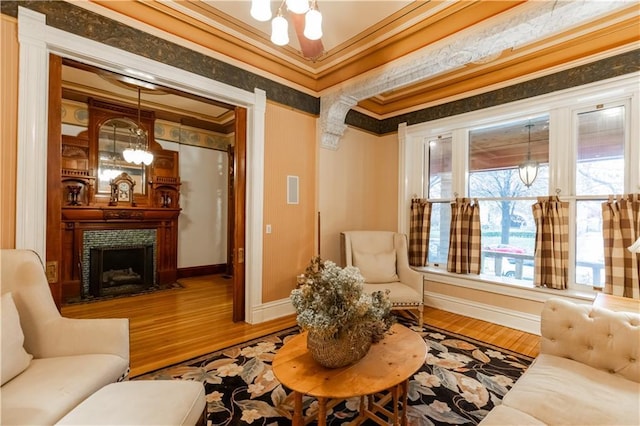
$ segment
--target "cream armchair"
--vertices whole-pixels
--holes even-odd
[[[71,319],[62,317],[56,307],[47,282],[42,262],[35,252],[27,250],[1,250],[0,255],[0,288],[2,296],[2,375],[0,424],[53,424],[89,396],[107,384],[127,378],[129,364],[129,328],[127,319]]]
[[[371,293],[375,291],[388,289],[391,302],[394,310],[406,310],[413,314],[419,326],[422,326],[423,318],[423,298],[424,292],[422,275],[410,268],[408,261],[408,250],[406,235],[389,231],[350,231],[341,233],[341,262],[343,266],[357,266],[365,279],[364,290]]]

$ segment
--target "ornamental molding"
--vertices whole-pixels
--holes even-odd
[[[345,119],[347,112],[360,101],[464,66],[471,63],[486,63],[500,56],[503,51],[516,48],[574,27],[627,6],[636,0],[605,1],[586,0],[582,1],[540,1],[530,2],[429,46],[415,53],[384,65],[362,77],[354,79],[341,86],[337,91],[331,91],[321,97],[320,121],[321,131],[321,147],[334,150],[339,149],[339,142],[346,128]]]
[[[340,94],[336,96],[321,97],[321,114],[320,118],[321,132],[321,146],[328,149],[337,150],[339,145],[339,141],[347,127],[344,120],[349,110],[357,104],[357,99],[351,96]]]

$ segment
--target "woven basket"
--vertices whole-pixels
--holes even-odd
[[[321,365],[328,368],[339,368],[354,363],[364,357],[370,349],[372,343],[370,336],[354,335],[348,333],[344,333],[338,338],[327,339],[318,335],[311,330],[307,334],[307,347],[315,361]]]

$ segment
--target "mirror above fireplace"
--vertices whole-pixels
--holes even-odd
[[[146,169],[144,164],[136,164],[125,161],[123,154],[125,150],[132,145],[132,133],[137,127],[136,123],[131,119],[123,117],[109,119],[101,124],[98,133],[98,154],[97,193],[102,194],[110,194],[111,190],[110,182],[116,177],[123,173],[127,173],[135,182],[134,190],[136,194],[144,195],[146,193],[145,176]]]

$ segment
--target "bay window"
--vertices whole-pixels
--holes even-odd
[[[450,202],[459,196],[477,199],[480,205],[482,245],[482,259],[481,280],[529,286],[533,284],[536,229],[531,207],[539,197],[559,196],[560,200],[569,202],[570,217],[569,254],[569,280],[571,288],[582,290],[602,287],[605,279],[602,219],[602,204],[612,195],[640,192],[640,143],[638,135],[638,90],[631,77],[616,82],[573,89],[562,94],[557,93],[407,127],[406,134],[406,191],[401,197],[421,196],[432,202],[431,231],[429,242],[428,267],[446,270],[451,211]],[[518,167],[529,158],[537,163],[537,177],[529,187],[519,177]],[[422,161],[419,166],[415,157],[420,157]]]

